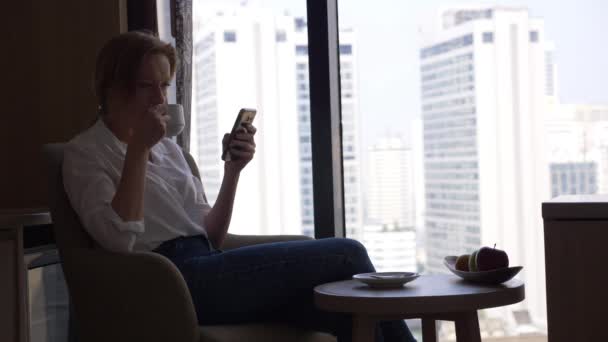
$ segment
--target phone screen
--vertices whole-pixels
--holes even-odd
[[[255,117],[257,111],[254,109],[242,108],[239,112],[236,118],[229,137],[228,143],[222,154],[222,160],[227,161],[231,160],[230,152],[229,154],[227,147],[230,143],[239,128],[245,123],[251,124]]]

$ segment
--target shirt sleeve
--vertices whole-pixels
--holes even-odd
[[[119,252],[131,251],[138,235],[144,232],[144,221],[124,221],[114,210],[111,205],[117,186],[112,180],[101,159],[94,151],[89,151],[85,148],[68,143],[64,152],[63,173],[64,186],[71,204],[87,231],[97,243],[106,249]]]
[[[194,202],[191,208],[195,213],[196,217],[200,218],[200,222],[202,222],[206,230],[205,222],[205,218],[211,209],[211,207],[208,203],[205,194],[203,186],[200,180],[194,176],[190,176],[194,184]]]

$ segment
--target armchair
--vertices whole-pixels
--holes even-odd
[[[199,326],[189,290],[183,278],[173,263],[163,256],[151,252],[115,253],[99,248],[85,231],[70,204],[64,189],[61,169],[63,161],[64,144],[46,144],[43,148],[49,180],[49,205],[54,227],[55,237],[75,317],[77,340],[90,342],[121,341],[227,342],[238,341],[267,341],[326,342],[335,341],[334,337],[328,334],[279,324],[252,324],[209,326]],[[242,236],[230,234],[221,249],[228,249],[260,243],[311,238],[304,236]],[[183,152],[194,175],[200,177],[196,164],[188,152]]]

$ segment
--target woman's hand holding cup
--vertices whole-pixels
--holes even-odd
[[[147,148],[151,148],[162,139],[165,135],[169,118],[167,111],[167,104],[159,104],[148,108],[138,119],[133,128],[132,142]]]

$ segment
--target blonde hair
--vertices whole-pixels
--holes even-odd
[[[175,48],[168,43],[163,42],[150,31],[133,31],[121,34],[111,39],[102,47],[97,56],[94,83],[95,93],[97,97],[101,114],[106,113],[107,107],[108,93],[110,89],[116,87],[121,90],[125,91],[129,96],[133,93],[138,70],[145,57],[152,54],[160,54],[166,56],[170,65],[170,76],[174,76],[176,69],[177,58]]]

